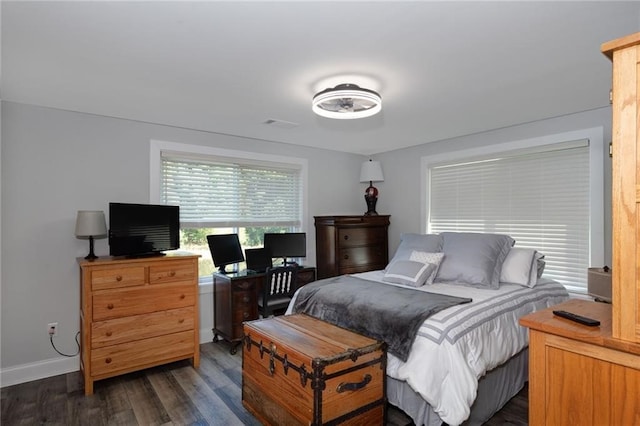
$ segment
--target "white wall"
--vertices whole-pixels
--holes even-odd
[[[385,181],[375,184],[380,191],[377,211],[392,214],[389,235],[390,253],[394,253],[400,241],[401,232],[423,232],[421,212],[421,161],[422,157],[496,144],[505,143],[598,127],[604,127],[604,151],[603,159],[604,181],[604,257],[607,265],[611,265],[611,159],[608,154],[608,146],[611,139],[611,109],[609,107],[600,109],[491,131],[427,144],[377,155],[384,168]]]
[[[76,258],[88,254],[88,241],[74,238],[76,211],[82,209],[108,211],[109,201],[149,202],[149,155],[151,139],[180,142],[308,159],[308,241],[310,253],[315,253],[313,216],[325,214],[357,214],[364,211],[363,184],[359,184],[359,171],[363,156],[188,130],[6,102],[2,102],[1,204],[2,208],[1,351],[2,385],[79,369],[77,358],[62,358],[51,348],[46,329],[47,323],[58,322],[58,336],[54,339],[62,352],[73,353],[77,351],[74,337],[79,328],[79,275]],[[201,322],[204,328],[212,325],[210,294],[203,293]],[[106,239],[96,240],[95,249],[97,255],[107,255],[108,249]],[[316,259],[310,255],[306,262],[313,265]]]

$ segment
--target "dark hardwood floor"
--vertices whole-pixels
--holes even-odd
[[[174,363],[96,382],[94,395],[85,397],[80,373],[76,372],[3,388],[1,392],[0,425],[173,425],[256,425],[260,424],[243,408],[241,401],[241,354],[231,355],[227,343],[221,342],[201,344],[201,367],[195,371],[187,361]],[[486,424],[491,426],[506,425],[527,425],[527,389],[526,387]],[[395,426],[412,424],[411,419],[395,407],[390,406],[387,425]]]

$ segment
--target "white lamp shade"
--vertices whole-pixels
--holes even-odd
[[[384,181],[383,171],[382,170],[381,163],[378,161],[373,161],[369,160],[369,161],[362,163],[360,175],[360,182],[375,182]]]
[[[77,214],[75,233],[76,237],[87,237],[91,236],[95,237],[100,236],[105,236],[107,232],[105,216],[103,211],[94,211],[80,210]]]

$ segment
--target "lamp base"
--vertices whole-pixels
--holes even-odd
[[[94,254],[94,240],[93,236],[91,236],[89,237],[90,245],[90,251],[88,255],[84,257],[87,260],[94,260],[98,258],[99,257]]]
[[[364,216],[376,216],[379,214],[375,211],[377,200],[378,190],[372,185],[366,189],[364,197],[367,205],[367,212],[365,212]]]

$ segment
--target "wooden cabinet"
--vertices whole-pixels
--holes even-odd
[[[388,265],[388,236],[389,216],[384,214],[379,216],[315,216],[316,240],[316,265],[319,279],[340,275],[383,269]]]
[[[257,302],[259,293],[262,289],[265,278],[265,273],[251,274],[245,271],[238,273],[226,274],[214,273],[213,277],[214,335],[214,342],[220,338],[232,342],[231,353],[235,354],[237,346],[241,342],[243,335],[243,322],[259,318]],[[298,272],[298,287],[316,280],[316,269],[311,267],[301,267]]]
[[[529,422],[530,426],[545,425],[636,425],[640,423],[640,344],[623,341],[612,336],[612,306],[604,303],[572,300],[566,303],[522,317],[519,323],[530,328],[529,395]],[[553,315],[553,309],[561,309],[599,320],[602,324],[598,327],[588,327]]]
[[[566,424],[595,425],[625,425],[640,424],[640,308],[640,161],[640,32],[602,44],[602,50],[613,62],[613,82],[611,95],[612,111],[612,304],[572,300],[562,305],[523,317],[519,323],[530,328],[530,359],[529,418],[531,426]],[[553,309],[561,309],[600,320],[600,327],[588,327],[553,316]]]
[[[81,304],[80,308],[81,352],[80,365],[84,380],[85,394],[92,395],[94,381],[190,357],[195,368],[199,365],[198,255],[169,255],[160,257],[132,259],[107,257],[89,261],[82,258],[78,260],[80,266]]]
[[[640,343],[640,249],[640,149],[639,114],[640,94],[640,32],[603,44],[602,51],[613,61],[612,110],[612,222],[613,226],[612,269],[613,337]]]

